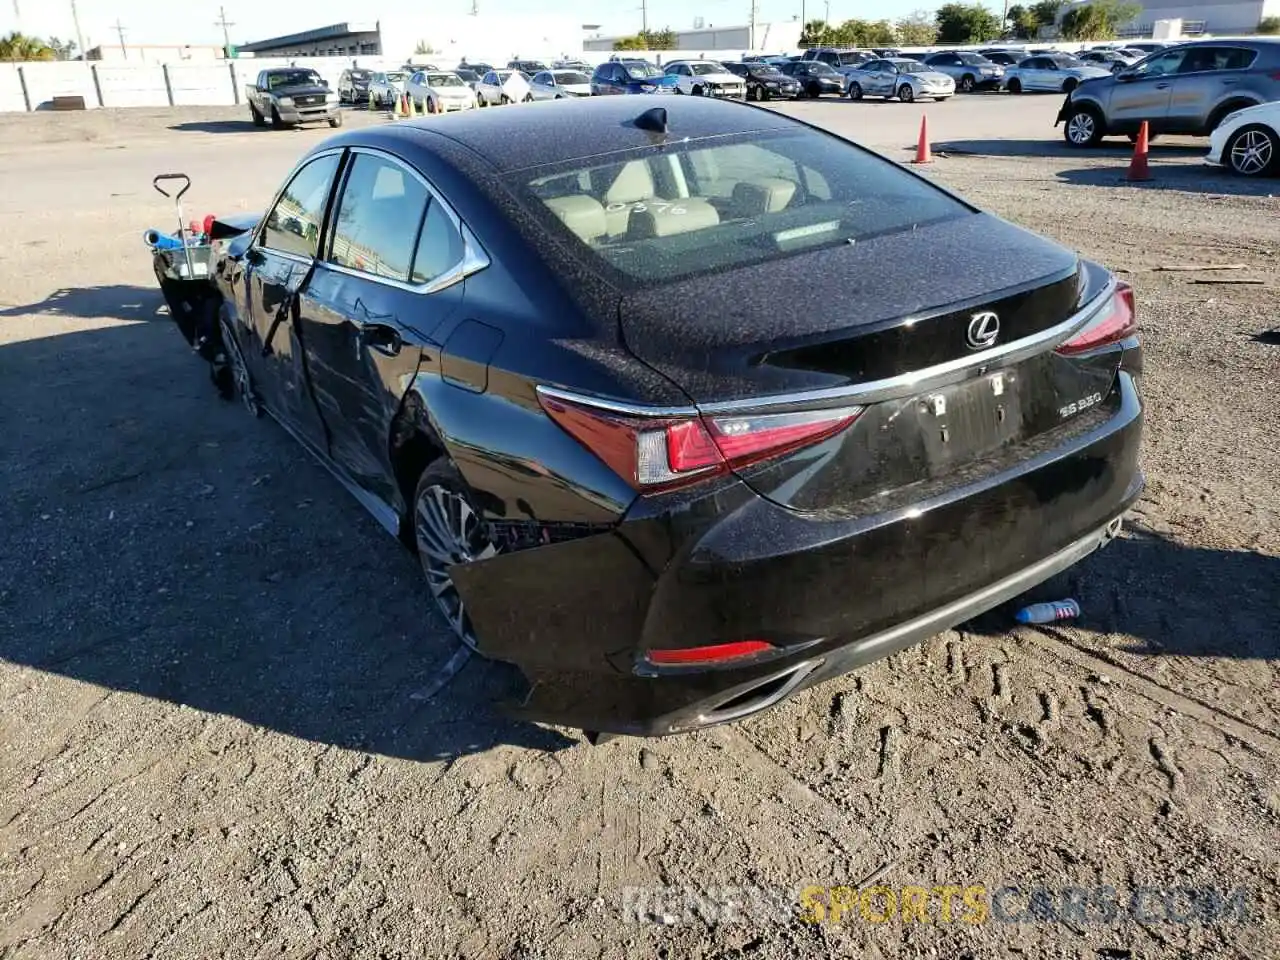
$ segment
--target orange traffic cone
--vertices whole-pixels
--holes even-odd
[[[1126,178],[1130,182],[1140,182],[1152,180],[1148,162],[1149,144],[1149,123],[1144,120],[1141,124],[1136,142],[1135,148]]]
[[[932,163],[931,149],[928,135],[927,120],[927,115],[922,115],[920,130],[917,147],[916,156],[913,163],[919,165]]]

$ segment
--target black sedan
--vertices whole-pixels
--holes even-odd
[[[598,731],[661,735],[747,716],[813,684],[904,648],[1025,591],[1106,543],[1139,493],[1140,355],[1131,290],[1100,266],[978,209],[896,164],[814,127],[751,105],[688,97],[652,104],[622,97],[531,104],[510,114],[475,111],[344,132],[304,156],[257,224],[217,223],[222,344],[247,407],[268,412],[329,467],[378,521],[417,552],[430,594],[463,644],[520,667],[531,685],[515,714]],[[964,270],[921,269],[980,247]]]
[[[723,65],[730,72],[746,80],[746,100],[764,101],[780,97],[792,99],[798,97],[802,92],[801,84],[795,79],[781,72],[775,64],[758,61],[745,61],[741,62],[727,62]]]
[[[844,94],[844,76],[822,61],[797,61],[780,65],[781,72],[799,83],[805,96],[817,98],[827,94],[840,95]]]

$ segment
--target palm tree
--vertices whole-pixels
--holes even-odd
[[[29,37],[17,32],[13,32],[0,39],[0,60],[19,61],[39,61],[52,60],[56,58],[56,52],[43,41],[34,37]]]

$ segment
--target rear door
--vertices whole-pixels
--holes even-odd
[[[1256,58],[1256,52],[1247,48],[1214,45],[1192,48],[1183,60],[1174,79],[1169,108],[1168,129],[1193,133],[1203,129],[1215,107],[1230,97],[1238,87],[1245,82],[1248,69]]]
[[[242,352],[264,402],[273,415],[322,452],[326,447],[323,424],[309,392],[309,376],[299,328],[300,292],[318,254],[331,196],[342,153],[336,150],[314,157],[296,171],[268,213],[246,257],[248,310],[244,314],[251,322],[251,330],[240,331]]]
[[[1122,130],[1135,128],[1145,119],[1158,129],[1164,127],[1168,116],[1175,78],[1187,54],[1187,49],[1173,49],[1144,61],[1131,71],[1126,72],[1125,79],[1117,79],[1112,89],[1108,115],[1109,124]]]
[[[354,148],[334,210],[327,251],[304,295],[301,310],[304,343],[316,401],[328,429],[331,460],[358,486],[391,506],[397,506],[398,491],[390,459],[390,424],[400,406],[404,388],[420,365],[425,345],[460,306],[464,285],[442,283],[449,271],[462,264],[463,246],[454,215],[441,202],[418,173],[390,155]]]

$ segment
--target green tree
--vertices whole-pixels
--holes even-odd
[[[932,15],[926,10],[917,10],[912,14],[897,21],[896,28],[897,43],[907,47],[920,46],[929,46],[935,43],[938,32],[936,23]]]
[[[940,7],[935,16],[937,27],[937,40],[941,43],[967,44],[984,42],[997,38],[1001,32],[1000,17],[984,6],[978,3],[968,4],[953,2]]]
[[[808,47],[830,45],[831,28],[824,20],[813,20],[806,23],[803,28],[800,40],[801,48]]]
[[[1008,8],[1006,23],[1006,30],[1016,38],[1022,40],[1033,40],[1036,36],[1040,25],[1033,10],[1021,5],[1015,5]]]
[[[1280,34],[1280,16],[1272,16],[1261,19],[1256,30],[1259,34],[1270,35]]]
[[[0,60],[9,61],[44,61],[56,59],[56,52],[43,40],[16,32],[12,32],[6,36],[0,39]]]
[[[1117,0],[1092,0],[1088,4],[1072,8],[1064,14],[1061,23],[1061,35],[1064,40],[1102,40],[1115,38],[1118,29],[1134,20],[1141,12],[1141,5]]]
[[[414,51],[414,55],[432,55],[440,52],[432,45],[424,40],[419,40]]]
[[[1055,25],[1059,12],[1067,0],[1040,0],[1030,6],[1029,10],[1037,28]]]
[[[668,28],[663,30],[644,31],[616,40],[613,45],[614,50],[663,50],[676,49],[676,38],[674,32]]]

